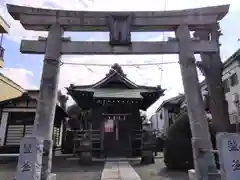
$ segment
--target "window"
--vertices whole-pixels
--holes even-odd
[[[13,125],[32,125],[34,124],[35,112],[11,112],[10,114],[9,112],[9,117],[8,124]]]
[[[237,85],[238,83],[238,77],[236,73],[235,73],[231,75],[230,78],[230,84],[232,87]]]
[[[227,79],[223,81],[224,89],[225,93],[226,93],[230,92],[229,81],[228,79]]]
[[[162,113],[160,113],[160,114],[160,118],[162,121],[163,117]]]

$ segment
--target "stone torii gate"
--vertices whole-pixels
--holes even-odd
[[[97,12],[75,11],[53,10],[7,5],[8,11],[16,21],[18,19],[25,29],[39,31],[49,31],[48,38],[39,38],[39,40],[22,40],[20,52],[24,53],[35,54],[45,54],[43,70],[40,89],[40,93],[36,115],[33,137],[25,137],[20,146],[20,155],[16,179],[32,180],[36,175],[43,180],[51,177],[51,162],[52,140],[52,134],[55,103],[56,102],[60,65],[60,56],[63,54],[85,54],[89,55],[98,54],[179,54],[179,60],[184,88],[186,96],[191,129],[195,170],[197,179],[208,180],[208,173],[215,173],[216,169],[212,152],[211,153],[212,145],[210,139],[207,120],[204,114],[203,103],[200,92],[194,55],[196,53],[208,55],[218,52],[219,44],[215,34],[218,22],[228,13],[229,5],[175,11],[133,12]],[[110,42],[84,42],[72,41],[62,37],[64,31],[110,31]],[[131,42],[131,32],[143,32],[145,31],[174,31],[177,38],[162,42]],[[31,146],[26,144],[30,142],[38,145],[37,148],[38,155],[32,153],[32,159],[26,160],[26,148]],[[190,38],[190,31],[200,32],[204,32],[210,35],[211,39]],[[37,160],[41,155],[42,139],[44,140],[44,151],[47,151],[43,155],[42,160]],[[31,173],[21,168],[27,166],[32,170]],[[38,166],[32,166],[33,163],[38,163]]]

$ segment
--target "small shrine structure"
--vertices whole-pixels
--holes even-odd
[[[163,95],[164,90],[160,86],[154,87],[138,85],[128,79],[124,73],[120,65],[114,64],[105,78],[94,84],[90,85],[79,86],[71,85],[67,88],[68,92],[76,102],[80,108],[87,111],[91,111],[90,115],[87,118],[87,122],[81,122],[80,128],[87,131],[91,129],[93,135],[92,140],[94,150],[106,156],[129,156],[140,155],[141,141],[142,121],[139,110],[145,110],[156,101],[159,97]]]

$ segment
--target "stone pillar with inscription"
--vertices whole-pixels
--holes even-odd
[[[240,176],[240,134],[238,133],[218,133],[216,137],[217,141],[217,147],[219,152],[220,166],[221,174],[221,178],[225,180],[238,180]]]
[[[17,167],[16,180],[40,180],[41,176],[42,155],[43,153],[43,139],[38,137],[26,137],[21,141],[20,150],[20,154]]]

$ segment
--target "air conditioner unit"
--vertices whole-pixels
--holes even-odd
[[[236,93],[234,94],[233,95],[233,102],[235,103],[239,103],[239,95],[240,94]]]

